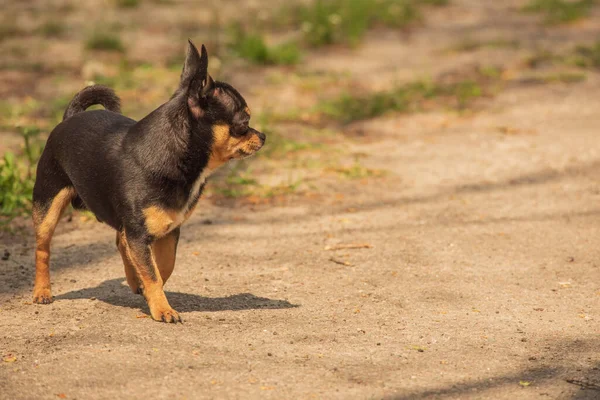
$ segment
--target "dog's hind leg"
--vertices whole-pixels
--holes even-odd
[[[173,271],[175,263],[176,253],[178,243],[180,234],[180,229],[178,228],[171,232],[166,236],[154,241],[152,245],[152,252],[162,279],[164,286],[171,275]]]
[[[62,214],[72,199],[76,196],[76,192],[62,171],[45,169],[45,165],[41,165],[37,168],[43,168],[38,174],[33,193],[33,218],[36,241],[35,261],[36,273],[33,294],[33,303],[47,304],[52,302],[49,265],[51,240],[56,227]]]

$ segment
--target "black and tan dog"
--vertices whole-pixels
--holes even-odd
[[[111,89],[99,85],[87,87],[77,94],[66,109],[63,120],[51,133],[39,162],[33,196],[33,215],[36,237],[36,273],[33,302],[46,304],[52,301],[49,271],[50,241],[62,213],[70,202],[74,208],[91,210],[99,221],[106,223],[117,231],[116,243],[123,260],[127,281],[133,292],[144,294],[154,320],[169,322],[181,322],[180,316],[168,303],[163,288],[173,270],[181,225],[193,212],[209,174],[229,160],[247,157],[259,150],[265,142],[265,135],[249,127],[250,111],[241,95],[228,84],[214,81],[207,73],[208,56],[204,45],[200,53],[190,41],[178,89],[170,100],[137,122],[120,114],[120,101]],[[83,112],[86,108],[99,103],[106,109]]]

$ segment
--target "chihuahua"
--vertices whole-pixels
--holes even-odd
[[[173,323],[182,322],[181,318],[169,303],[162,288],[173,272],[181,225],[189,218],[196,206],[208,176],[227,161],[251,156],[265,144],[265,135],[249,126],[250,111],[243,97],[229,84],[213,80],[208,73],[208,55],[204,44],[200,53],[190,40],[179,84],[171,99],[137,122],[120,114],[120,101],[112,89],[99,85],[89,86],[78,93],[68,105],[61,123],[52,131],[39,161],[33,195],[33,218],[36,240],[35,262],[36,268],[33,302],[43,304],[52,303],[49,267],[51,238],[62,214],[70,202],[75,209],[91,210],[99,221],[107,224],[116,230],[116,244],[121,255],[128,284],[133,292],[144,295],[154,320]],[[85,111],[90,105],[101,104],[105,110]]]

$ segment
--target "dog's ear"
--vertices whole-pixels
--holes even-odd
[[[203,115],[202,106],[205,102],[206,98],[213,95],[215,84],[213,79],[208,73],[208,56],[206,48],[203,44],[200,53],[191,41],[188,40],[188,46],[186,58],[181,77],[180,87],[188,92],[188,105],[192,113],[197,119]]]
[[[207,79],[208,55],[205,47],[203,44],[201,49],[202,53],[201,56],[194,44],[188,39],[188,44],[185,61],[181,75],[180,84],[184,87],[188,87],[193,80],[197,79],[201,81]]]

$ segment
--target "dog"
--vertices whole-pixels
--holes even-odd
[[[62,121],[50,134],[38,164],[33,194],[33,219],[36,240],[35,263],[36,269],[33,303],[47,304],[52,302],[49,266],[51,238],[63,212],[70,202],[74,208],[92,211],[99,221],[107,224],[116,230],[116,244],[123,261],[127,282],[132,291],[145,297],[154,320],[172,323],[183,322],[168,301],[162,288],[173,272],[181,225],[189,218],[196,206],[208,177],[219,167],[231,160],[246,158],[257,152],[265,143],[265,135],[249,126],[250,111],[243,97],[229,84],[213,80],[208,73],[208,55],[204,44],[200,51],[189,41],[178,88],[169,100],[138,122],[120,113],[120,100],[112,89],[99,85],[89,86],[78,93],[67,107]],[[105,110],[84,111],[94,104],[101,104]]]

